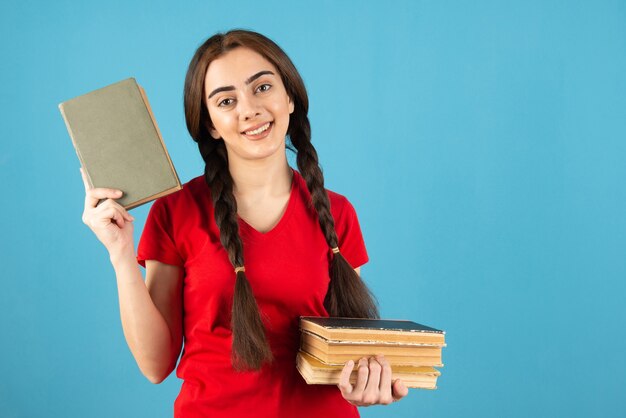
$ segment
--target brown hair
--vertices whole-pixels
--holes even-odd
[[[222,139],[215,140],[208,134],[212,124],[204,98],[204,79],[210,63],[223,54],[237,47],[247,47],[258,53],[274,65],[279,72],[287,93],[294,103],[294,111],[290,116],[287,134],[297,153],[297,163],[311,196],[311,203],[317,212],[319,223],[330,250],[339,246],[328,196],[324,187],[324,180],[316,151],[311,142],[310,124],[308,118],[308,96],[303,82],[293,63],[280,47],[263,35],[245,30],[234,30],[223,34],[219,33],[206,40],[196,51],[190,63],[185,80],[184,95],[184,104],[187,127],[192,138],[196,141],[205,164],[205,179],[211,191],[216,223],[220,231],[220,240],[227,252],[233,267],[244,266],[243,245],[239,233],[237,214],[237,204],[233,194],[233,180],[230,173],[225,145]],[[244,271],[237,271],[236,277],[231,325],[233,334],[232,351],[232,363],[238,369],[258,369],[266,362],[271,362],[272,354],[252,291]],[[333,254],[330,266],[330,283],[324,303],[329,315],[360,318],[378,318],[378,312],[373,295],[355,271],[341,254]]]

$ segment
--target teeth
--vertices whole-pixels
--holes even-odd
[[[259,128],[258,128],[255,130],[250,131],[246,131],[245,134],[250,135],[256,135],[261,133],[268,129],[270,125],[269,121],[268,123],[267,123]]]

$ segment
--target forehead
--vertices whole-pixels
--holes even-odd
[[[218,87],[229,85],[243,85],[246,79],[260,71],[269,70],[278,76],[278,72],[272,63],[253,50],[243,47],[238,47],[220,56],[209,64],[205,77],[205,88],[207,91]]]

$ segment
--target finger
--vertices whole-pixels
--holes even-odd
[[[121,205],[119,203],[112,199],[109,198],[105,200],[105,201],[98,205],[98,209],[110,207],[113,207],[120,212],[126,221],[130,222],[134,221],[134,217]],[[97,210],[96,213],[98,213]]]
[[[96,207],[100,201],[100,200],[110,198],[120,198],[123,194],[121,190],[108,188],[94,188],[90,186],[87,176],[86,171],[80,166],[80,170],[81,176],[83,181],[86,194],[85,203],[86,207]]]
[[[368,366],[368,362],[366,358],[360,359],[358,364],[357,379],[354,390],[358,395],[362,394],[367,384],[368,380],[369,370]]]
[[[106,226],[113,223],[120,227],[120,228],[124,226],[125,222],[124,214],[122,213],[123,207],[120,211],[120,207],[113,202],[108,200],[93,210],[94,211],[90,214],[91,224],[94,226]]]
[[[341,373],[338,386],[340,390],[344,397],[345,397],[351,393],[353,389],[353,387],[350,382],[350,376],[354,367],[354,361],[350,360],[344,365]]]
[[[106,220],[110,222],[114,223],[121,228],[124,226],[124,217],[120,211],[114,207],[110,206],[102,209],[98,208],[98,218],[101,220]]]
[[[132,220],[134,220],[134,217],[131,221],[126,217],[130,215],[128,215],[122,212],[117,211],[117,215],[114,219],[115,223],[121,228],[122,228],[127,224],[132,223]]]
[[[95,208],[101,200],[106,199],[117,199],[123,196],[122,191],[116,189],[104,188],[94,188],[86,191],[85,204],[85,208]]]
[[[368,368],[369,368],[368,382],[364,391],[362,400],[366,404],[371,405],[379,402],[380,394],[379,386],[380,380],[381,371],[382,367],[373,356],[369,360]]]
[[[118,212],[117,211],[113,218],[113,221],[118,227],[123,228],[125,224],[125,220],[123,216],[123,215]]]
[[[393,390],[393,394],[392,394],[394,401],[398,401],[404,397],[408,394],[408,389],[404,383],[401,379],[398,379],[394,381],[392,386]]]
[[[382,368],[380,376],[380,382],[379,386],[380,394],[380,403],[384,404],[388,404],[393,402],[392,391],[392,370],[389,362],[381,355],[376,357]]]

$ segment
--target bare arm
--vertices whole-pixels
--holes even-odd
[[[116,274],[122,326],[127,343],[142,373],[153,383],[161,383],[174,369],[182,344],[182,271],[179,267],[168,265],[155,261],[147,261],[145,283],[135,257],[133,238],[133,217],[113,199],[121,197],[121,192],[104,188],[90,189],[83,172],[86,193],[83,220],[107,249]],[[98,205],[101,198],[106,200]]]
[[[117,279],[121,321],[127,343],[141,371],[151,383],[160,383],[174,370],[182,345],[182,270],[178,267],[151,260],[146,261],[146,282],[144,282],[133,254],[132,258],[126,257],[113,261]]]

